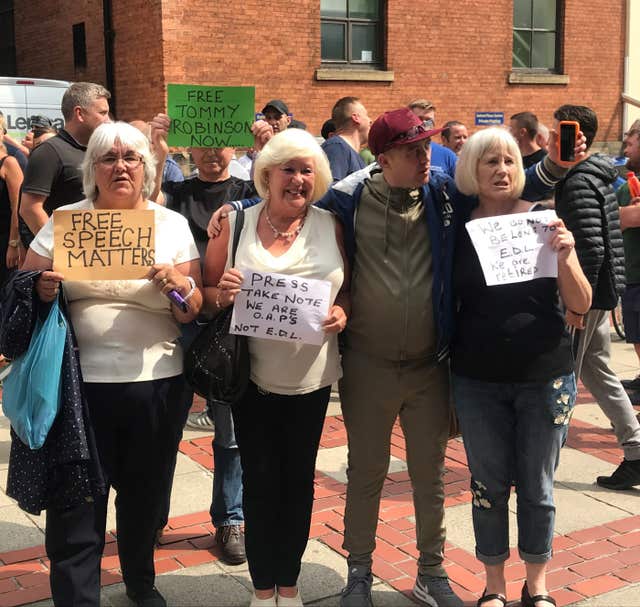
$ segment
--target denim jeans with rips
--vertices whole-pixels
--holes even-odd
[[[525,562],[544,563],[551,558],[555,511],[553,496],[553,482],[561,448],[566,440],[568,427],[576,396],[576,377],[571,373],[548,381],[515,383],[489,382],[454,375],[452,384],[455,404],[460,423],[470,471],[473,500],[473,520],[476,543],[476,556],[482,562],[489,565],[502,563],[509,555],[508,504],[512,482],[515,481],[517,497],[518,545],[520,556]]]

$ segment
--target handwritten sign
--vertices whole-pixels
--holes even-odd
[[[265,273],[252,270],[243,270],[244,280],[241,293],[236,296],[231,323],[231,333],[260,338],[319,345],[323,344],[324,332],[321,326],[328,314],[331,292],[331,282],[274,273]]]
[[[53,269],[64,274],[67,280],[106,280],[139,279],[144,278],[155,261],[155,214],[153,210],[86,210],[56,210],[53,215],[54,229],[54,248]]]
[[[467,223],[466,227],[479,258],[487,286],[522,282],[543,277],[557,277],[557,255],[548,244],[556,228],[548,226],[549,222],[558,218],[553,210],[513,214],[476,219]]]
[[[251,147],[253,143],[253,136],[251,132],[251,126],[254,120],[255,94],[255,87],[221,87],[190,85],[168,84],[168,113],[171,119],[168,141],[169,146],[222,148],[232,146]]]

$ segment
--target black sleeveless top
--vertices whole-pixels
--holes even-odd
[[[10,231],[11,213],[11,207],[7,185],[4,179],[0,178],[0,234],[4,235],[8,235]],[[2,167],[7,156],[0,159],[0,168]]]

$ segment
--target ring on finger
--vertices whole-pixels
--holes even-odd
[[[161,282],[163,286],[167,284],[168,282],[169,281],[165,278],[162,278]]]

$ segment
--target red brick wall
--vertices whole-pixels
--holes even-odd
[[[19,76],[49,78],[73,81],[90,81],[106,85],[104,51],[102,0],[28,0],[14,3],[17,70]],[[72,25],[85,21],[85,27],[87,54],[87,68],[75,70],[74,65]]]
[[[227,85],[255,85],[258,110],[268,98],[284,98],[293,114],[317,133],[336,99],[345,95],[361,96],[372,117],[417,97],[430,98],[438,108],[437,122],[455,118],[473,126],[475,111],[504,111],[507,121],[512,112],[534,110],[544,122],[550,123],[553,109],[565,102],[591,105],[598,114],[601,125],[599,140],[616,140],[621,136],[621,100],[624,48],[624,0],[610,0],[603,11],[601,0],[567,0],[564,39],[564,73],[570,77],[569,85],[508,85],[511,62],[513,2],[506,0],[387,0],[387,68],[396,72],[393,83],[349,82],[317,82],[313,76],[320,63],[320,0],[227,1],[214,0],[113,0],[116,37],[116,85],[120,118],[148,117],[164,107],[165,85],[170,82]],[[53,3],[48,0],[29,0],[29,13],[39,10],[55,14],[55,32],[66,19],[64,53],[71,53],[71,25],[89,5],[97,16],[95,28],[101,30],[101,1],[85,0],[71,10],[69,0]],[[59,42],[53,34],[47,44],[28,49],[20,48],[25,36],[18,38],[18,64],[22,72],[28,57],[39,72],[27,74],[63,78],[70,77],[61,67]],[[63,4],[68,10],[46,8],[53,4]],[[15,19],[25,29],[24,19]]]

